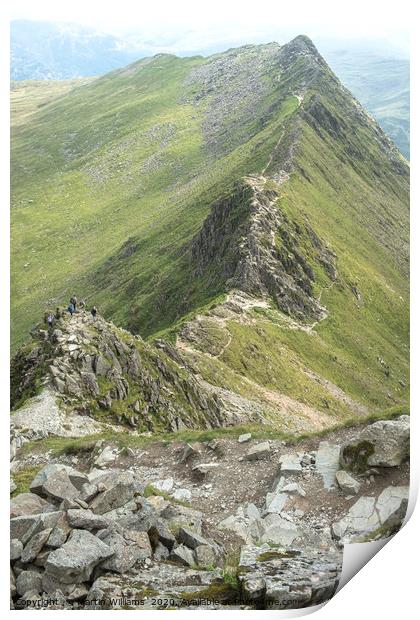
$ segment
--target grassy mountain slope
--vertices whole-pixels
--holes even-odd
[[[153,55],[157,49],[148,41],[141,47],[127,34],[123,39],[71,23],[59,23],[24,20],[13,20],[11,24],[11,77],[15,80],[63,80],[85,76],[96,76],[124,66],[141,57]],[[409,159],[409,61],[379,41],[345,41],[343,50],[343,41],[321,39],[319,41],[320,48],[330,66],[344,84],[381,125],[407,159]],[[195,52],[186,51],[187,55],[193,53],[207,56],[217,50],[196,48]]]
[[[13,131],[12,279],[13,293],[13,338],[17,346],[45,306],[65,303],[73,291],[98,305],[105,316],[153,341],[157,336],[172,340],[188,365],[231,400],[233,395],[262,403],[272,420],[295,415],[304,427],[306,417],[335,421],[406,403],[408,363],[408,167],[378,126],[340,84],[307,38],[299,37],[287,45],[247,46],[205,59],[161,55],[141,61],[74,90],[44,106]],[[245,302],[232,301],[231,289],[245,291]]]
[[[12,127],[26,123],[32,114],[52,100],[60,97],[74,88],[88,83],[95,78],[80,78],[67,80],[55,81],[51,80],[47,81],[38,81],[34,80],[16,81],[11,81],[11,96],[10,100],[11,112],[11,119]]]
[[[124,275],[139,278],[145,291],[153,289],[153,273],[159,274],[172,259],[171,255],[198,228],[210,203],[235,179],[252,170],[258,160],[263,164],[276,140],[271,127],[242,127],[252,137],[222,155],[205,142],[201,127],[206,105],[206,100],[194,104],[194,83],[185,88],[184,82],[194,68],[204,64],[203,59],[180,59],[169,56],[159,56],[97,80],[92,84],[72,91],[66,97],[43,108],[29,126],[15,129],[12,136],[13,154],[13,213],[14,255],[12,277],[17,288],[15,298],[18,303],[15,315],[17,337],[23,338],[31,321],[27,311],[33,300],[38,308],[56,294],[67,297],[73,287],[87,286],[84,276],[108,257],[120,251],[122,243],[136,232],[143,247],[141,265],[133,265],[133,273]],[[264,115],[272,104],[277,107],[277,124],[298,105],[294,96],[277,101],[270,81],[265,91],[262,74],[263,90],[256,100],[260,106],[260,119],[252,119],[251,125],[262,125]],[[238,96],[242,94],[242,80],[249,70],[248,56],[260,57],[258,47],[231,53],[231,65],[239,57],[241,64],[236,81]],[[117,303],[106,291],[97,301],[118,307],[122,316],[127,313],[130,294]],[[122,291],[126,283],[115,272],[115,286]],[[163,238],[166,248],[162,254],[160,243]],[[232,114],[231,123],[235,126],[236,116]]]

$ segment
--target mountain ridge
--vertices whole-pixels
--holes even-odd
[[[375,411],[407,403],[407,296],[408,166],[385,134],[339,82],[308,38],[301,36],[284,46],[248,46],[206,59],[163,56],[135,63],[64,95],[31,116],[28,124],[15,129],[14,204],[14,235],[34,226],[30,246],[16,244],[13,268],[23,274],[21,283],[14,280],[19,331],[30,325],[27,302],[41,310],[43,303],[56,304],[76,289],[98,304],[106,317],[153,342],[168,340],[203,382],[243,399],[275,404],[272,421],[293,420],[293,409],[284,409],[284,396],[303,407],[309,407],[336,420],[345,420],[361,411]],[[235,288],[263,301],[237,321],[225,301]],[[228,314],[221,323],[216,313]],[[34,135],[42,148],[32,146]]]
[[[136,60],[153,56],[155,49],[149,40],[139,44],[139,34],[127,34],[122,38],[73,24],[44,22],[32,22],[28,20],[14,20],[11,25],[11,79],[48,79],[57,80],[102,75]],[[325,57],[339,77],[380,123],[407,159],[409,158],[409,61],[403,57],[395,49],[391,52],[383,43],[364,41],[334,42],[322,39],[316,40]],[[185,52],[186,56],[208,57],[215,54],[215,49],[199,49]]]
[[[409,283],[408,278],[409,166],[387,136],[338,80],[307,37],[300,36],[286,45],[248,46],[206,59],[161,55],[67,90],[53,84],[47,96],[28,87],[16,97],[17,114],[12,125],[12,312],[15,353],[11,362],[10,468],[11,608],[20,609],[42,599],[49,608],[236,609],[304,608],[332,598],[340,580],[344,544],[390,538],[403,524],[409,496]]]

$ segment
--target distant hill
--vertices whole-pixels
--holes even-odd
[[[45,309],[65,304],[73,293],[97,305],[103,317],[163,347],[169,342],[180,365],[189,368],[236,410],[258,411],[265,418],[302,432],[408,402],[408,268],[409,166],[379,126],[342,85],[307,37],[301,36],[286,44],[249,45],[211,56],[181,58],[166,54],[144,59],[66,91],[50,89],[37,107],[14,101],[19,119],[12,129],[12,333],[14,349],[25,342],[30,328],[42,317]]]
[[[123,39],[75,24],[42,22],[26,20],[16,20],[11,22],[11,79],[16,80],[59,80],[102,75],[114,69],[122,67],[144,56],[151,56],[154,52],[149,48],[142,49],[135,42],[136,37],[132,34],[128,39]],[[328,43],[322,42],[320,49],[334,71],[343,82],[382,126],[406,158],[409,159],[409,61],[382,47],[376,49],[366,44],[346,42],[346,47],[338,41]],[[190,52],[207,56],[209,52],[204,49]]]
[[[11,24],[11,80],[58,80],[101,75],[111,70],[125,65],[139,57],[139,53],[124,49],[120,40],[109,34],[98,32],[93,29],[70,23],[55,23],[26,20],[13,20]]]
[[[366,51],[352,50],[330,50],[323,55],[333,70],[354,95],[375,118],[392,139],[405,157],[409,160],[410,142],[410,68],[408,59],[388,57]]]

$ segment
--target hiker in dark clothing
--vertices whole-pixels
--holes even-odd
[[[72,316],[75,310],[74,305],[71,303],[70,303],[67,309],[68,311],[71,315]]]
[[[55,318],[53,314],[51,313],[50,313],[47,318],[48,327],[51,329],[53,326]]]
[[[74,311],[75,312],[76,312],[77,304],[77,300],[76,296],[72,296],[70,300],[70,304],[73,305]]]
[[[79,303],[79,307],[82,311],[85,308],[86,304],[85,300],[83,299],[81,299]]]
[[[97,314],[97,310],[96,306],[93,306],[91,310],[91,315],[95,318]]]
[[[58,320],[60,319],[62,315],[61,316],[61,311],[59,307],[57,307],[56,310],[55,315],[55,319]]]

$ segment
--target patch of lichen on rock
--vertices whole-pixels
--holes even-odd
[[[341,461],[346,469],[348,469],[356,473],[364,473],[368,468],[368,461],[370,456],[374,454],[375,449],[373,443],[366,441],[362,441],[358,443],[350,445],[344,447],[341,454]]]
[[[256,562],[265,562],[279,559],[290,558],[298,556],[301,552],[294,550],[270,550],[262,553],[256,558]]]

